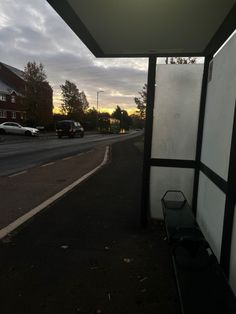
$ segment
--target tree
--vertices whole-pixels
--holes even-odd
[[[94,107],[87,110],[86,111],[84,115],[83,122],[82,120],[83,127],[87,130],[95,130],[97,126],[98,116],[99,115],[97,110]]]
[[[85,94],[83,90],[82,92],[79,92],[79,102],[81,107],[84,113],[88,108],[89,106],[89,103]]]
[[[140,118],[140,115],[136,114],[132,114],[130,117],[132,121],[132,128],[137,129],[143,129],[144,127],[144,120]]]
[[[168,56],[165,61],[167,65],[168,63],[171,64],[195,64],[196,62],[196,57],[172,57],[168,58]]]
[[[35,126],[39,124],[46,125],[50,124],[52,121],[52,111],[53,107],[52,100],[52,89],[50,85],[46,79],[48,79],[45,72],[44,67],[40,62],[38,66],[35,61],[31,62],[28,62],[24,69],[25,88],[23,92],[28,124]]]
[[[85,93],[82,91],[80,92],[76,85],[68,80],[66,80],[64,85],[59,86],[61,87],[62,100],[61,109],[62,113],[66,115],[70,118],[78,120],[82,120],[85,112],[89,105]]]
[[[132,122],[130,117],[129,116],[127,111],[126,110],[122,110],[118,105],[115,110],[114,110],[112,114],[112,118],[114,118],[120,120],[120,128],[123,129],[128,130]]]
[[[109,112],[99,112],[98,115],[99,118],[110,118],[111,116]]]
[[[121,121],[122,110],[118,105],[116,108],[112,113],[112,118],[113,118],[117,119]]]
[[[146,113],[147,97],[147,84],[144,84],[144,85],[141,92],[139,92],[140,97],[135,97],[134,100],[137,106],[137,112],[139,115],[141,119],[145,119]]]

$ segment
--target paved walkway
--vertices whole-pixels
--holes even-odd
[[[175,283],[163,227],[162,223],[157,223],[144,232],[139,227],[142,157],[140,150],[140,142],[139,138],[112,145],[112,160],[108,165],[59,201],[29,222],[16,235],[6,239],[0,246],[0,278],[1,314],[29,314],[46,313],[55,314],[86,313],[133,314],[175,314],[179,313],[179,308]]]

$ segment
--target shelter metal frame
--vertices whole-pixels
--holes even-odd
[[[226,198],[223,233],[221,255],[221,264],[228,277],[229,269],[231,244],[232,236],[233,220],[235,208],[236,158],[236,118],[234,117],[233,133],[232,138],[228,178],[226,181],[217,174],[202,163],[200,159],[201,155],[205,110],[207,88],[207,80],[209,64],[213,56],[233,32],[236,28],[236,2],[226,17],[206,46],[201,52],[197,51],[177,53],[178,51],[157,53],[118,53],[108,54],[104,52],[88,29],[66,0],[47,0],[50,4],[84,43],[96,57],[109,58],[134,57],[149,57],[147,100],[146,123],[145,134],[143,172],[143,178],[141,208],[141,224],[144,228],[147,224],[149,215],[149,204],[150,170],[152,166],[172,167],[183,168],[190,168],[195,169],[193,195],[193,210],[196,215],[199,175],[201,171],[226,194]],[[156,159],[151,158],[152,133],[153,127],[153,111],[155,99],[155,89],[156,63],[157,57],[179,57],[205,57],[204,71],[202,83],[197,139],[196,155],[194,160]]]

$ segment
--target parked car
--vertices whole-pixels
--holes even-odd
[[[84,135],[84,129],[80,123],[72,120],[60,120],[62,121],[58,121],[56,126],[56,130],[58,138],[60,138],[63,136],[73,137],[77,135],[78,135],[81,137],[85,136]]]
[[[28,136],[35,136],[39,134],[39,130],[35,128],[25,127],[17,123],[13,122],[5,122],[1,124],[0,125],[0,134],[20,134]]]

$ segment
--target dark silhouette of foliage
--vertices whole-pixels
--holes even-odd
[[[135,129],[143,129],[144,127],[144,119],[141,119],[139,114],[132,114],[130,117],[132,121],[132,128]]]
[[[114,110],[112,114],[112,118],[118,119],[120,122],[120,128],[123,129],[128,130],[130,126],[132,123],[132,121],[128,114],[129,113],[125,110],[122,110],[118,105],[115,110]]]
[[[97,110],[93,107],[93,108],[88,109],[85,113],[82,121],[83,127],[87,130],[95,130],[97,126],[98,116],[99,114]]]
[[[40,62],[38,66],[35,61],[32,62],[28,62],[24,69],[25,90],[23,92],[28,124],[34,126],[39,124],[46,125],[52,123],[52,111],[53,107],[52,100],[52,89],[50,85],[46,79],[48,79],[45,72],[44,67]]]
[[[62,100],[61,109],[62,113],[68,116],[68,118],[78,120],[82,120],[85,112],[89,106],[85,93],[82,91],[80,92],[76,85],[68,80],[66,80],[64,85],[59,86],[61,87]]]
[[[134,100],[137,106],[137,112],[139,115],[141,119],[145,119],[146,113],[147,97],[147,84],[144,84],[144,85],[141,92],[139,92],[140,97],[135,97]]]

